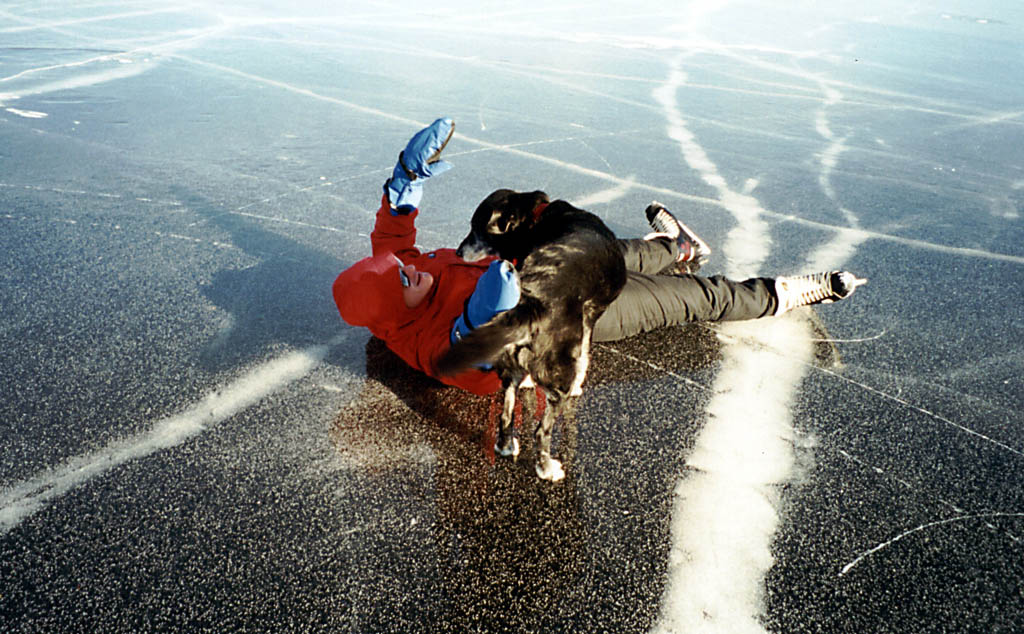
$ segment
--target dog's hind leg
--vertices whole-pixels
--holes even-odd
[[[606,309],[607,305],[602,303],[592,301],[585,304],[583,308],[582,321],[582,334],[579,353],[576,358],[575,375],[569,394],[575,397],[582,396],[582,385],[585,380],[590,361],[590,352],[594,325]]]
[[[520,450],[518,439],[514,436],[514,411],[516,400],[516,390],[518,386],[518,380],[509,380],[504,382],[504,403],[496,438],[495,451],[498,455],[515,459],[518,455]]]
[[[551,446],[553,426],[555,422],[559,417],[565,405],[565,394],[549,389],[546,392],[547,403],[542,419],[538,424],[535,431],[536,471],[539,478],[555,482],[562,480],[565,475],[561,462],[551,456]]]
[[[504,404],[499,428],[496,439],[495,450],[498,455],[515,459],[519,454],[520,446],[514,430],[514,413],[517,397],[516,392],[528,376],[526,366],[530,359],[531,353],[529,348],[512,346],[506,349],[495,365],[495,367],[502,379],[504,395]]]
[[[584,323],[583,334],[579,354],[577,357],[575,365],[575,376],[569,394],[571,396],[582,396],[582,385],[585,379],[589,365],[590,357],[590,349],[592,329],[589,324]]]

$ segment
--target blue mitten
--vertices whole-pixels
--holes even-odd
[[[487,322],[496,315],[512,308],[518,303],[520,296],[520,286],[518,276],[510,261],[496,260],[490,264],[489,268],[480,278],[473,293],[467,301],[462,315],[455,320],[450,337],[452,343],[456,342],[475,328]]]
[[[449,118],[440,118],[413,136],[400,154],[391,178],[384,184],[392,209],[392,213],[407,214],[418,208],[422,195],[422,187],[427,178],[446,172],[452,165],[440,159],[440,154],[452,137],[454,130],[454,122]]]

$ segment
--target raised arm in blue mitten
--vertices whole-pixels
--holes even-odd
[[[422,186],[427,179],[451,169],[452,165],[440,159],[440,155],[454,133],[454,122],[449,118],[440,118],[413,136],[400,154],[391,177],[384,185],[394,214],[407,214],[418,208],[422,195]]]

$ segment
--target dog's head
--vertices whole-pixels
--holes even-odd
[[[467,261],[474,261],[493,255],[510,260],[515,259],[528,244],[526,233],[535,222],[535,208],[550,201],[544,191],[518,192],[507,189],[499,189],[488,196],[478,205],[471,220],[471,231],[457,248],[457,255]]]

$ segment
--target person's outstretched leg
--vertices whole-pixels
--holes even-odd
[[[658,328],[698,321],[730,321],[754,319],[781,314],[796,307],[836,301],[850,296],[857,287],[867,282],[847,272],[836,271],[801,276],[772,278],[752,278],[738,283],[721,276],[705,277],[693,275],[650,275],[628,272],[626,286],[597,322],[593,334],[593,341],[613,341]]]
[[[726,321],[747,320],[781,314],[798,306],[832,302],[849,296],[857,287],[866,282],[847,272],[835,271],[794,277],[754,278],[737,282],[718,276],[678,275],[679,267],[684,264],[692,274],[707,259],[712,250],[704,241],[659,203],[653,201],[645,211],[649,224],[657,231],[641,240],[620,240],[628,273],[625,288],[597,322],[593,334],[592,341],[613,341],[658,328],[700,321]],[[676,273],[672,275],[657,275],[664,272]]]
[[[650,275],[628,272],[626,284],[621,293],[596,323],[593,335],[593,341],[613,341],[658,328],[698,321],[724,321],[753,319],[773,315],[778,305],[774,280],[769,278],[754,278],[738,283],[720,276],[706,277],[691,275]]]

